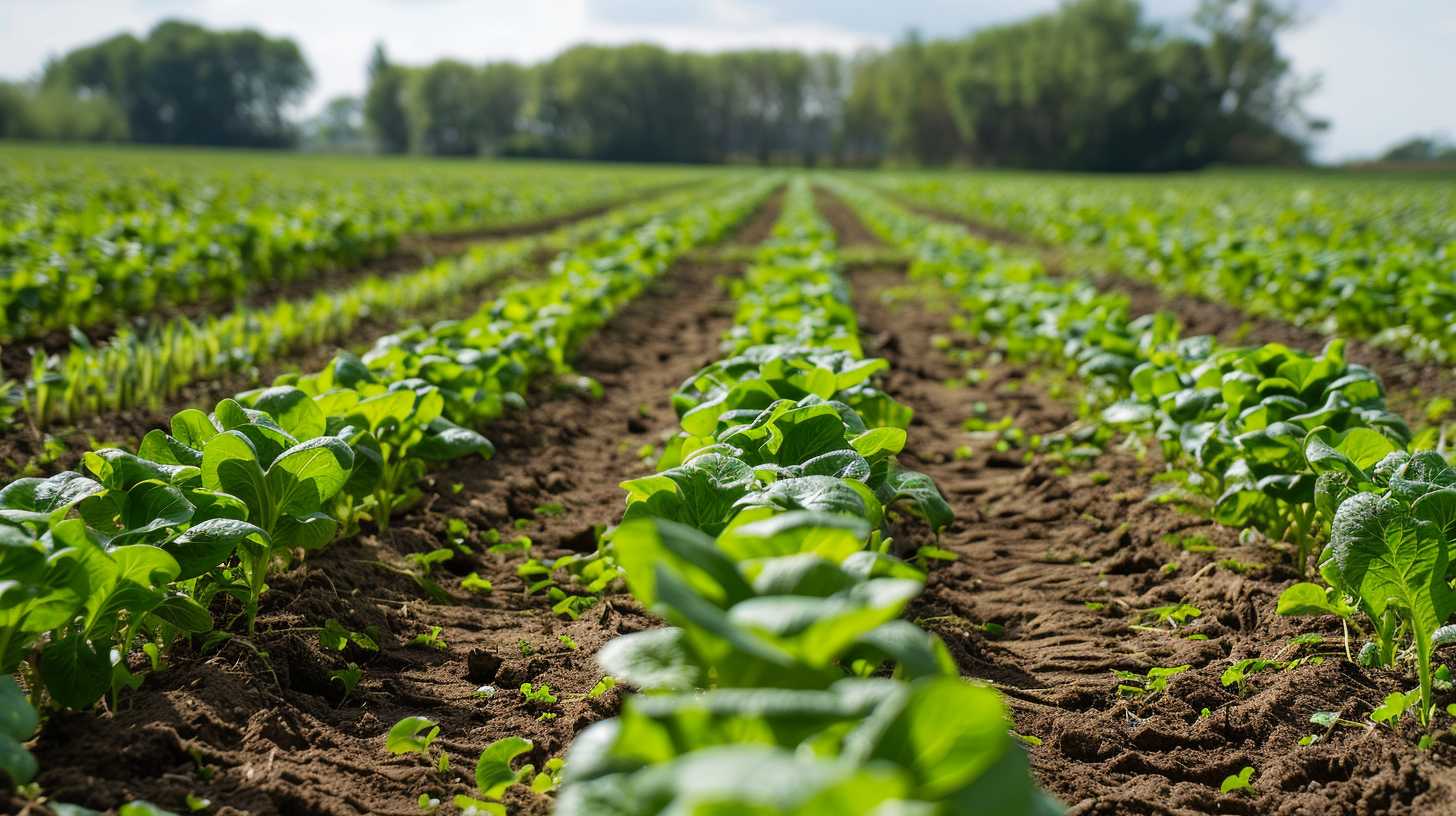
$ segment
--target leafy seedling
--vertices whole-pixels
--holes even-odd
[[[1279,661],[1260,658],[1249,658],[1239,660],[1223,672],[1220,679],[1221,684],[1225,687],[1236,685],[1240,697],[1246,692],[1246,686],[1248,679],[1257,673],[1271,669],[1281,669],[1286,665]]]
[[[1142,611],[1139,615],[1143,621],[1155,621],[1166,625],[1170,628],[1175,629],[1202,615],[1201,610],[1191,605],[1183,603],[1150,608]]]
[[[433,721],[424,717],[413,716],[402,719],[391,728],[386,737],[386,749],[391,753],[397,755],[416,753],[428,757],[430,747],[439,735],[439,726]]]
[[[377,639],[367,632],[348,630],[337,619],[329,618],[320,630],[318,636],[320,645],[324,650],[342,652],[351,643],[360,649],[370,652],[377,652],[379,648]]]
[[[475,572],[471,572],[461,580],[461,588],[473,594],[490,594],[493,590],[493,585],[491,581],[480,576]]]
[[[617,681],[609,675],[605,675],[597,682],[587,694],[588,698],[598,698],[603,696],[617,685]]]
[[[532,780],[530,786],[532,791],[538,794],[549,794],[559,788],[562,780],[562,772],[564,768],[564,759],[557,757],[553,757],[545,762],[542,771],[536,774]]]
[[[357,663],[349,662],[345,668],[330,672],[330,678],[334,681],[340,683],[344,690],[343,698],[346,699],[351,696],[357,687],[362,677],[362,671]]]
[[[476,763],[475,771],[476,797],[457,795],[452,802],[462,811],[497,816],[505,816],[507,811],[499,801],[509,787],[534,777],[534,766],[527,764],[516,770],[512,765],[516,758],[533,748],[532,741],[519,737],[507,737],[493,743],[484,750]]]
[[[519,535],[508,541],[501,541],[499,531],[492,531],[495,535],[496,541],[488,546],[488,553],[499,555],[506,555],[515,553],[528,554],[533,544],[531,537],[524,535]]]
[[[1121,682],[1117,688],[1119,694],[1125,696],[1151,696],[1165,691],[1171,678],[1190,669],[1190,664],[1172,667],[1155,667],[1144,673],[1121,670],[1114,670],[1114,674]]]
[[[1220,792],[1224,794],[1239,791],[1253,789],[1252,780],[1255,769],[1251,766],[1245,766],[1237,774],[1226,777],[1220,785]]]
[[[1394,726],[1402,716],[1413,708],[1417,709],[1419,720],[1419,710],[1421,703],[1421,690],[1417,689],[1409,692],[1390,692],[1379,706],[1372,710],[1370,717],[1372,722]]]
[[[441,651],[446,651],[448,646],[442,637],[441,639],[442,627],[438,626],[431,626],[429,632],[416,635],[410,642],[409,645],[414,646],[422,646]]]
[[[537,685],[528,682],[521,685],[520,691],[527,703],[535,707],[546,707],[556,704],[560,698],[553,694],[549,685],[544,683]]]
[[[959,559],[959,555],[951,550],[931,545],[924,545],[917,549],[914,561],[922,570],[928,570],[932,561],[954,562]]]

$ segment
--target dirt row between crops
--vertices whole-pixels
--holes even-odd
[[[1027,748],[1037,780],[1078,814],[1407,814],[1444,812],[1456,806],[1451,770],[1456,752],[1448,737],[1427,753],[1416,749],[1414,729],[1321,728],[1308,722],[1316,711],[1333,711],[1362,722],[1388,692],[1413,684],[1412,678],[1357,668],[1343,659],[1339,627],[1276,616],[1276,598],[1296,577],[1270,547],[1240,542],[1237,532],[1155,502],[1158,458],[1111,450],[1089,470],[1059,475],[1054,466],[965,433],[962,423],[981,406],[988,420],[1008,416],[1028,434],[1053,432],[1076,420],[1072,408],[1047,396],[1035,371],[982,356],[979,381],[950,358],[957,350],[987,353],[953,340],[951,350],[936,347],[935,337],[952,339],[943,291],[909,286],[900,268],[855,274],[854,283],[866,351],[890,359],[889,392],[916,409],[904,462],[933,476],[958,516],[940,542],[960,558],[936,569],[911,615],[943,636],[965,676],[992,683],[1008,698],[1017,731],[1039,743]],[[1322,657],[1322,662],[1254,675],[1243,690],[1221,685],[1221,675],[1235,659]],[[1119,694],[1115,671],[1184,666],[1162,694]],[[1143,612],[1186,602],[1200,612],[1177,628]],[[1220,783],[1245,767],[1254,767],[1252,792],[1219,794]],[[1289,638],[1313,631],[1326,636],[1319,647],[1294,647]],[[853,212],[823,206],[849,232]],[[1322,735],[1309,747],[1297,743],[1308,735]]]
[[[1167,292],[1154,283],[1137,279],[1104,266],[1091,268],[1085,257],[1034,241],[1017,233],[899,199],[902,204],[925,216],[960,225],[982,238],[1037,253],[1053,275],[1087,277],[1102,290],[1122,292],[1128,296],[1132,315],[1164,311],[1177,315],[1184,325],[1186,335],[1214,334],[1222,343],[1234,345],[1276,342],[1317,354],[1331,339],[1329,335],[1273,318],[1252,315],[1230,303],[1218,302],[1192,295]],[[1443,365],[1413,361],[1396,350],[1353,339],[1347,341],[1347,358],[1373,369],[1384,381],[1392,408],[1411,420],[1420,419],[1424,411],[1424,401],[1436,396],[1456,397],[1456,369]]]
[[[529,759],[537,763],[562,754],[579,729],[616,711],[620,690],[592,700],[586,695],[601,676],[591,657],[609,638],[654,624],[626,595],[609,596],[573,623],[554,616],[544,595],[525,595],[525,582],[516,576],[521,554],[460,556],[445,564],[439,576],[455,604],[429,602],[411,580],[372,562],[404,566],[405,555],[446,546],[448,521],[462,518],[472,531],[497,530],[505,541],[527,534],[537,558],[595,549],[594,528],[618,521],[624,499],[617,482],[651,471],[638,449],[671,435],[677,421],[665,399],[683,379],[718,356],[718,341],[732,314],[714,278],[733,272],[729,266],[679,265],[602,329],[576,363],[578,371],[602,383],[604,398],[558,393],[537,394],[530,409],[500,421],[486,432],[499,448],[494,460],[460,462],[434,476],[433,500],[399,520],[390,532],[339,543],[271,581],[254,644],[270,656],[265,662],[244,646],[230,644],[211,657],[179,653],[114,715],[77,714],[55,717],[44,730],[36,750],[45,790],[57,799],[103,808],[137,796],[180,811],[187,793],[210,798],[218,814],[417,814],[416,797],[470,793],[475,757],[491,741],[516,734],[536,743]],[[422,758],[392,758],[384,749],[384,734],[399,718],[426,715],[441,725],[440,746],[452,754],[451,771],[440,775]],[[355,631],[377,626],[384,649],[375,656],[352,647],[345,656],[320,651],[314,628],[332,617]],[[357,661],[365,674],[356,696],[341,700],[341,687],[327,676],[347,660]],[[549,684],[561,702],[548,708],[532,708],[517,689],[525,682]],[[550,801],[516,789],[509,799],[512,814],[544,813]],[[494,591],[481,597],[460,590],[459,579],[473,571],[493,582]],[[438,625],[444,650],[407,645],[411,638]],[[762,212],[739,235],[758,235]],[[499,690],[484,699],[475,692],[488,683]]]
[[[366,352],[378,338],[411,325],[466,318],[475,313],[482,303],[506,286],[542,274],[550,257],[537,257],[528,266],[506,271],[479,286],[461,289],[454,298],[412,313],[361,320],[345,337],[325,345],[289,354],[263,364],[249,367],[218,377],[194,382],[163,402],[159,409],[135,408],[84,418],[70,425],[39,430],[20,425],[0,438],[0,468],[11,478],[21,475],[48,475],[77,467],[81,454],[96,447],[115,446],[134,451],[146,431],[167,425],[174,413],[192,406],[208,411],[220,400],[273,381],[282,374],[295,371],[314,372],[325,366],[341,351]],[[749,245],[758,243],[768,236],[781,208],[783,190],[779,190],[725,238],[725,243]],[[61,453],[47,455],[48,438],[52,446]]]
[[[1410,678],[1357,669],[1342,658],[1339,627],[1281,618],[1274,613],[1278,593],[1296,578],[1268,547],[1241,545],[1236,533],[1153,501],[1158,462],[1115,452],[1100,457],[1093,470],[1058,476],[1050,463],[1024,463],[1022,451],[998,451],[960,429],[976,403],[985,403],[989,417],[1011,416],[1028,434],[1054,431],[1075,418],[1067,406],[1047,397],[1022,368],[992,364],[979,384],[946,384],[966,373],[931,345],[932,335],[949,332],[946,316],[912,303],[886,307],[869,295],[904,280],[897,272],[860,275],[862,329],[874,340],[866,351],[888,357],[893,367],[887,390],[916,409],[906,463],[935,477],[959,519],[942,541],[961,559],[934,572],[927,593],[912,612],[945,637],[965,675],[994,683],[1009,699],[1018,732],[1042,741],[1029,751],[1038,780],[1079,814],[1182,813],[1315,814],[1431,813],[1454,805],[1448,779],[1456,752],[1444,742],[1430,756],[1414,748],[1415,734],[1341,727],[1313,746],[1299,747],[1299,738],[1325,731],[1308,721],[1316,711],[1335,711],[1357,722]],[[1220,684],[1220,675],[1234,660],[1256,657],[1285,659],[1320,654],[1324,663],[1255,675],[1242,695]],[[1173,678],[1165,694],[1130,699],[1119,696],[1114,672],[1186,665],[1193,667]],[[1184,602],[1202,613],[1176,629],[1142,611]],[[1255,769],[1253,794],[1219,795],[1220,782],[1249,765]],[[1326,643],[1312,651],[1291,646],[1288,639],[1311,630],[1325,634]],[[1178,541],[1212,544],[1214,553],[1184,553]],[[974,454],[958,460],[956,450],[969,443]]]

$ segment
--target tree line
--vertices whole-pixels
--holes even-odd
[[[211,32],[187,23],[165,22],[141,40],[126,34],[73,52],[50,64],[36,88],[0,88],[0,136],[6,135],[19,99],[61,123],[88,130],[75,138],[122,138],[161,143],[279,146],[305,141],[313,147],[446,156],[498,155],[676,162],[780,162],[872,165],[890,162],[1123,171],[1189,169],[1213,163],[1303,162],[1308,136],[1321,125],[1303,113],[1300,102],[1310,87],[1296,78],[1276,39],[1296,21],[1280,0],[1202,0],[1192,19],[1172,30],[1152,23],[1137,0],[1069,0],[1054,12],[944,40],[908,35],[891,48],[852,55],[769,49],[706,53],[675,51],[652,45],[577,46],[541,63],[440,61],[419,67],[397,64],[378,46],[369,62],[364,97],[335,99],[301,129],[284,115],[309,87],[310,70],[296,44],[247,31]]]
[[[1304,91],[1276,43],[1295,18],[1273,0],[1203,0],[1185,33],[1170,33],[1149,21],[1137,0],[1075,0],[1050,13],[954,39],[925,40],[911,34],[889,50],[849,56],[782,50],[753,50],[708,54],[670,51],[656,46],[577,46],[539,65],[445,61],[415,68],[392,64],[381,49],[374,53],[364,117],[381,150],[442,155],[507,154],[647,161],[781,161],[867,165],[893,161],[1116,171],[1188,169],[1218,162],[1300,162],[1305,157],[1307,135],[1319,126],[1299,109]]]
[[[297,128],[287,115],[312,85],[312,71],[298,45],[289,38],[272,38],[254,30],[212,31],[192,23],[165,20],[142,38],[125,33],[72,51],[47,65],[38,83],[0,83],[0,137],[92,141],[134,141],[143,143],[240,147],[290,147],[297,139]]]

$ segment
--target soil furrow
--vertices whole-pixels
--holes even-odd
[[[104,808],[136,796],[179,810],[187,793],[209,797],[216,813],[291,814],[417,813],[416,797],[469,793],[476,754],[492,741],[515,734],[533,739],[532,762],[561,755],[577,730],[616,711],[620,692],[586,696],[601,676],[591,657],[609,638],[654,624],[627,596],[608,596],[572,622],[555,615],[545,594],[528,595],[516,570],[525,560],[523,553],[459,555],[437,568],[436,577],[455,604],[428,601],[411,578],[380,566],[407,567],[406,556],[449,545],[451,521],[463,521],[473,538],[495,530],[504,542],[529,535],[536,559],[593,549],[596,528],[617,521],[623,501],[617,482],[652,470],[640,453],[671,435],[677,419],[663,398],[691,373],[718,356],[718,339],[732,317],[716,279],[735,267],[681,264],[604,326],[579,357],[577,370],[604,386],[601,399],[573,389],[543,388],[530,407],[486,429],[500,449],[495,459],[466,461],[434,474],[430,499],[398,520],[391,530],[339,543],[273,580],[253,644],[267,660],[239,642],[206,656],[182,653],[112,714],[57,715],[44,730],[37,748],[44,788],[56,799]],[[451,771],[441,774],[419,757],[391,757],[384,750],[384,734],[400,717],[422,715],[440,723],[440,743],[452,754]],[[311,630],[333,617],[353,631],[376,627],[383,649],[375,655],[350,646],[344,655],[323,651]],[[358,691],[345,700],[328,673],[356,660],[364,672]],[[544,813],[550,801],[515,789],[507,799],[515,814]],[[544,707],[529,705],[518,689],[525,682],[549,684],[559,703]],[[473,571],[494,584],[492,593],[474,596],[460,588],[460,578]],[[408,645],[413,637],[439,626],[444,650]],[[497,690],[487,698],[476,694],[487,683]]]
[[[938,543],[956,553],[957,560],[932,571],[926,592],[910,613],[942,635],[965,676],[992,683],[1006,696],[1018,732],[1039,741],[1028,749],[1036,777],[1078,816],[1136,814],[1406,814],[1447,812],[1456,806],[1451,780],[1456,751],[1447,739],[1418,751],[1416,728],[1337,727],[1328,731],[1309,722],[1314,712],[1333,712],[1359,722],[1392,691],[1413,684],[1411,677],[1357,668],[1344,659],[1339,627],[1275,614],[1277,594],[1296,579],[1283,553],[1157,500],[1158,457],[1114,448],[1100,457],[1092,470],[1070,472],[963,431],[963,422],[982,404],[985,418],[1012,417],[1015,426],[1033,434],[1061,428],[1076,418],[1070,407],[1049,397],[1038,384],[1037,372],[1002,362],[988,349],[968,348],[952,336],[943,290],[908,283],[901,268],[858,272],[853,281],[867,351],[891,361],[887,391],[916,410],[904,461],[935,478],[958,518]],[[1225,686],[1223,672],[1238,659],[1300,660]],[[1187,667],[1168,680],[1164,691],[1119,689],[1147,684],[1118,678],[1117,671],[1143,673],[1157,667]],[[1253,791],[1220,795],[1221,781],[1246,766],[1255,768]],[[980,354],[980,376],[970,378],[952,354]],[[1291,638],[1312,632],[1324,638],[1318,645],[1295,645]],[[1177,610],[1187,615],[1177,626],[1166,617]]]
[[[750,247],[758,245],[769,238],[782,210],[785,189],[780,185],[750,217],[733,230],[719,246],[739,246]]]
[[[1022,463],[1019,451],[1002,452],[961,430],[975,403],[985,403],[991,418],[1009,415],[1020,428],[1054,428],[1076,418],[1070,408],[1044,395],[1031,371],[1005,364],[982,365],[985,377],[972,385],[932,338],[951,334],[939,292],[887,303],[877,295],[905,283],[902,272],[881,270],[855,276],[867,352],[889,358],[892,368],[886,389],[916,410],[905,461],[935,478],[956,511],[957,521],[940,542],[960,558],[933,571],[926,593],[911,612],[945,639],[965,675],[995,684],[1008,697],[1018,732],[1041,741],[1028,749],[1037,777],[1078,814],[1156,813],[1371,814],[1434,813],[1453,806],[1449,770],[1456,755],[1443,741],[1427,753],[1416,749],[1414,729],[1319,728],[1308,721],[1316,711],[1335,711],[1356,722],[1410,678],[1356,668],[1343,659],[1339,628],[1275,615],[1276,595],[1296,577],[1281,565],[1283,554],[1153,500],[1160,463],[1115,450],[1103,455],[1091,471],[1064,473],[1048,462]],[[1236,659],[1318,657],[1295,667],[1256,674],[1240,688],[1221,684],[1221,675]],[[1161,692],[1119,692],[1116,671],[1185,666]],[[1219,794],[1221,780],[1248,765],[1256,768],[1252,793]],[[1183,604],[1198,612],[1176,628],[1156,611]],[[1311,631],[1325,636],[1320,646],[1295,646],[1289,638]],[[1297,743],[1307,735],[1322,735],[1308,747]]]
[[[882,243],[842,200],[823,187],[814,187],[816,207],[829,223],[835,233],[837,242],[841,248],[874,247],[883,246]]]

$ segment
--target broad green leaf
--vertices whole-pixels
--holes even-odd
[[[870,525],[860,518],[808,511],[792,511],[733,525],[720,536],[717,543],[720,550],[737,561],[810,553],[837,563],[864,549],[870,533]],[[748,510],[740,518],[747,518]]]
[[[345,484],[353,464],[352,450],[343,440],[332,436],[322,436],[297,445],[281,453],[268,469],[266,476],[267,490],[278,514],[303,515],[317,512],[322,504],[333,497]]]
[[[438,418],[430,423],[427,433],[414,448],[414,453],[426,461],[446,461],[476,454],[488,459],[494,455],[495,449],[491,442],[482,435],[472,430],[458,426],[443,418]]]
[[[300,441],[310,440],[323,434],[325,430],[325,416],[312,397],[302,390],[285,385],[262,390],[252,402],[253,408],[265,412],[275,420],[281,428]]]
[[[151,614],[184,632],[191,634],[197,634],[211,631],[213,627],[213,618],[206,608],[188,596],[178,593],[171,593],[163,601],[151,610]]]
[[[401,719],[391,728],[386,737],[386,749],[392,754],[425,753],[440,731],[436,722],[424,717],[414,716]]]
[[[851,443],[856,452],[868,460],[873,460],[878,457],[891,456],[899,453],[905,447],[907,435],[903,429],[897,428],[881,427],[866,431],[852,439]]]
[[[666,627],[619,636],[605,644],[598,653],[596,659],[605,672],[620,681],[644,690],[682,690],[702,687],[705,677],[680,628]]]
[[[1309,432],[1305,442],[1305,455],[1311,467],[1318,473],[1340,468],[1359,480],[1366,480],[1365,474],[1386,456],[1396,450],[1395,444],[1379,432],[1364,428],[1355,428],[1339,434],[1326,426]]]
[[[863,518],[868,513],[860,493],[840,479],[830,476],[804,476],[779,480],[760,491],[749,493],[737,501],[736,507],[768,506],[783,511],[803,510],[848,515]]]
[[[229,493],[242,500],[249,510],[249,520],[265,527],[271,520],[273,505],[255,447],[249,439],[237,431],[227,431],[214,437],[205,445],[202,478],[205,487]]]
[[[8,675],[0,675],[0,734],[21,742],[28,740],[34,733],[38,725],[38,715],[30,705],[24,693],[14,679]]]
[[[1293,585],[1280,594],[1277,605],[1277,614],[1289,616],[1322,615],[1334,615],[1347,618],[1353,611],[1336,600],[1332,600],[1326,588],[1313,583],[1301,582]]]
[[[157,482],[142,482],[127,491],[122,506],[122,532],[113,538],[111,544],[115,546],[134,541],[139,542],[156,537],[151,534],[188,523],[194,515],[194,507],[177,488]]]
[[[60,706],[73,709],[88,708],[105,694],[110,685],[112,669],[108,644],[94,645],[83,636],[72,635],[50,641],[41,651],[40,675],[51,698]]]
[[[324,512],[316,512],[305,515],[282,517],[275,526],[271,541],[277,547],[286,549],[317,550],[332,541],[338,529],[338,521]]]
[[[179,442],[188,447],[199,451],[205,448],[206,443],[219,432],[207,415],[196,409],[188,408],[174,414],[171,420],[172,436]]]
[[[202,462],[202,454],[200,449],[194,449],[159,429],[153,429],[145,435],[138,450],[138,455],[145,459],[159,463],[200,467]]]
[[[102,484],[111,489],[128,490],[139,482],[151,480],[175,484],[196,476],[197,470],[195,466],[165,464],[149,461],[119,449],[109,448],[86,453],[83,458],[86,467]]]
[[[511,763],[520,755],[532,749],[533,745],[529,740],[519,737],[508,737],[493,742],[481,753],[475,768],[475,779],[478,792],[487,799],[499,799],[511,785],[519,781],[519,773],[511,767]]]
[[[171,541],[163,544],[162,548],[174,557],[180,566],[179,580],[185,580],[204,574],[221,565],[230,557],[241,541],[249,537],[254,537],[266,546],[268,537],[261,528],[247,522],[230,519],[211,519],[196,524]]]
[[[117,566],[117,581],[129,581],[145,587],[154,587],[163,586],[176,579],[180,573],[180,567],[177,561],[162,548],[149,545],[127,545],[110,549],[108,553]]]
[[[634,596],[645,605],[651,607],[658,599],[657,586],[661,569],[679,574],[695,595],[717,605],[726,606],[753,595],[752,589],[738,571],[736,564],[714,545],[713,540],[700,532],[680,524],[658,519],[636,519],[624,522],[610,535],[610,547],[622,568]]]
[[[934,801],[976,783],[980,777],[998,764],[1004,754],[1011,750],[1005,710],[996,693],[990,689],[972,685],[957,677],[935,677],[915,681],[911,686],[910,695],[902,712],[876,740],[869,757],[888,761],[915,774],[917,791]],[[1030,779],[1024,776],[1017,782],[1030,790]]]
[[[896,467],[892,467],[883,484],[876,492],[886,509],[903,500],[908,502],[911,512],[926,521],[933,530],[939,531],[954,521],[953,511],[939,492],[934,482],[925,474]]]

